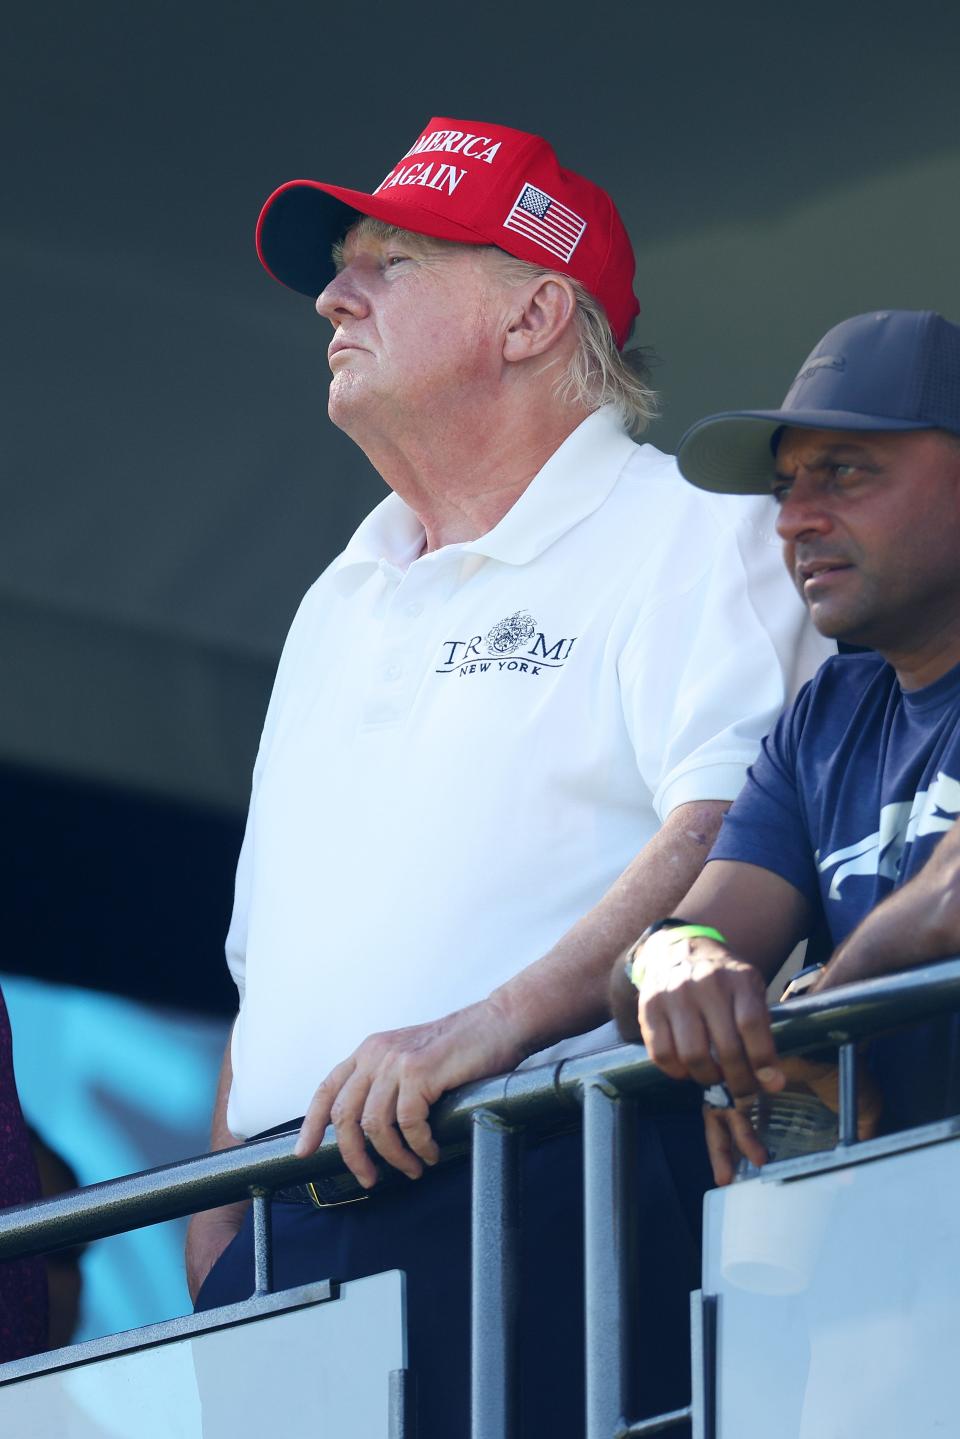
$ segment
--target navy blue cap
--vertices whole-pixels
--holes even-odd
[[[774,474],[774,457],[778,432],[783,426],[848,431],[905,431],[934,428],[960,434],[960,327],[931,311],[880,311],[842,321],[823,337],[800,369],[779,410],[734,411],[711,416],[694,424],[682,438],[678,451],[678,464],[685,478],[698,487],[715,492],[769,493]]]

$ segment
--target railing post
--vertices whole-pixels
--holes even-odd
[[[856,1044],[846,1043],[839,1047],[839,1092],[840,1106],[838,1132],[838,1143],[842,1146],[848,1146],[856,1143],[858,1138],[857,1050]]]
[[[390,1371],[388,1396],[389,1408],[388,1427],[389,1439],[416,1439],[416,1383],[415,1376],[408,1368]]]
[[[717,1419],[717,1373],[717,1296],[706,1294],[698,1290],[690,1295],[691,1331],[691,1396],[692,1439],[715,1439]]]
[[[472,1163],[471,1384],[471,1439],[516,1439],[519,1434],[519,1372],[517,1359],[519,1230],[520,1216],[520,1131],[510,1128],[493,1112],[481,1109],[472,1116]]]
[[[635,1170],[636,1118],[633,1103],[618,1096],[615,1090],[601,1078],[587,1081],[583,1088],[586,1380],[586,1439],[609,1439],[623,1428],[631,1399],[629,1357],[632,1349],[635,1273],[631,1260],[633,1232],[632,1178]]]
[[[253,1196],[255,1295],[259,1296],[271,1293],[273,1289],[273,1255],[271,1197],[269,1192],[257,1191]]]

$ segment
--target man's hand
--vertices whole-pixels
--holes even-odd
[[[673,1079],[691,1079],[704,1088],[723,1081],[735,1099],[753,1097],[760,1089],[773,1093],[784,1087],[785,1074],[774,1045],[763,976],[754,965],[737,959],[724,944],[703,936],[671,940],[670,929],[656,932],[643,947],[644,974],[638,1004],[638,1018],[643,1040],[653,1061]]]
[[[234,1204],[195,1214],[189,1224],[186,1243],[185,1262],[188,1288],[191,1300],[195,1302],[200,1289],[208,1274],[240,1228],[249,1202],[241,1201]]]
[[[769,1157],[751,1122],[749,1113],[753,1102],[749,1097],[738,1101],[733,1109],[704,1108],[705,1137],[715,1183],[723,1187],[733,1180],[741,1156],[757,1167],[761,1167]],[[790,1090],[811,1093],[836,1115],[840,1107],[838,1062],[813,1059],[803,1055],[784,1056],[779,1062]],[[857,1130],[859,1140],[869,1139],[877,1133],[882,1109],[882,1095],[866,1064],[858,1062],[857,1092],[858,1098]]]
[[[737,1100],[735,1108],[725,1109],[704,1108],[704,1124],[706,1145],[715,1183],[719,1188],[732,1183],[741,1156],[754,1166],[761,1167],[769,1157],[752,1124],[749,1112],[753,1103],[753,1098]]]
[[[370,1188],[377,1180],[377,1167],[366,1148],[365,1139],[385,1160],[413,1180],[420,1177],[425,1166],[435,1163],[440,1155],[428,1123],[429,1109],[442,1094],[467,1082],[513,1069],[527,1054],[501,1007],[491,998],[435,1021],[368,1037],[324,1079],[309,1105],[296,1146],[297,1155],[307,1155],[319,1147],[328,1124],[334,1123],[342,1159],[363,1187]]]

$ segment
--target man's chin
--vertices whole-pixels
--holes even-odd
[[[863,617],[844,612],[826,605],[815,604],[807,606],[813,625],[823,637],[861,647],[873,647],[869,634],[869,627],[864,621]]]
[[[369,397],[365,396],[363,383],[358,383],[358,377],[344,369],[332,377],[328,395],[328,417],[334,425],[350,433],[352,426],[358,422],[369,402]]]
[[[347,376],[336,376],[330,387],[327,410],[329,420],[371,458],[371,447],[382,445],[384,438],[396,434],[398,427],[397,411],[383,395],[375,392],[370,385],[357,381],[358,377],[352,377],[353,383],[341,383]]]

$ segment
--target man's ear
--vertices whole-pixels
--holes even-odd
[[[548,351],[573,326],[576,307],[576,298],[572,285],[563,275],[552,274],[543,276],[526,286],[518,288],[513,297],[520,310],[514,310],[503,340],[503,357],[505,361],[514,362],[541,355]]]

